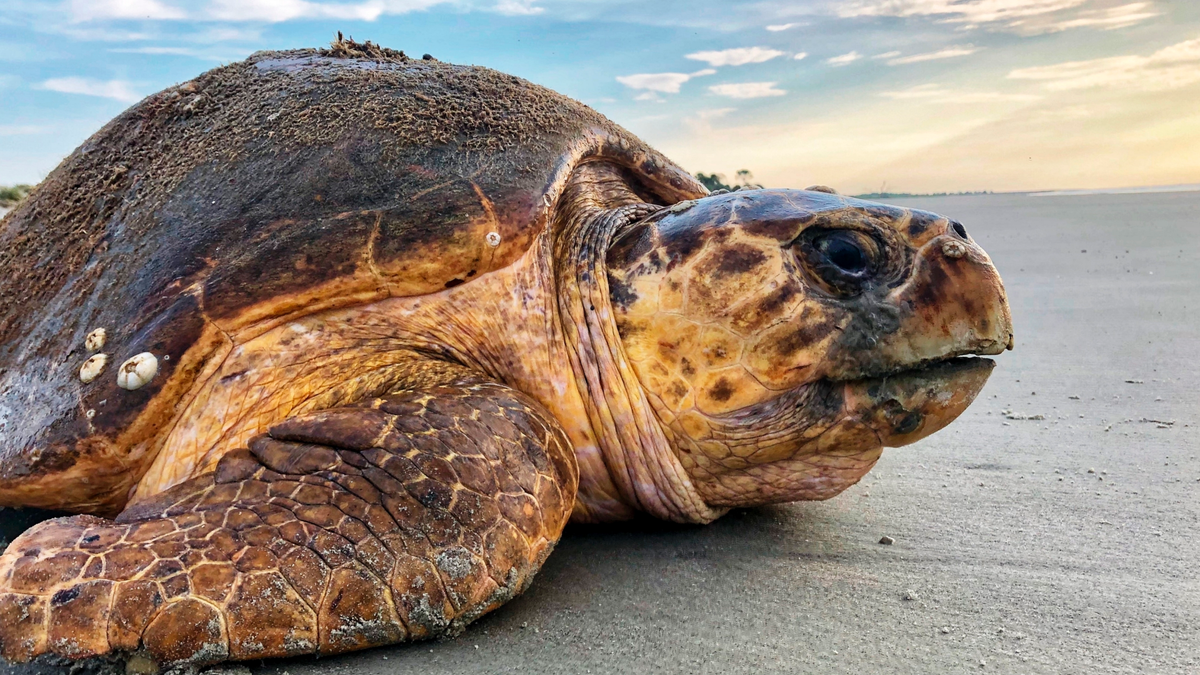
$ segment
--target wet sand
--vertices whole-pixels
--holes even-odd
[[[650,524],[605,528],[571,528],[529,592],[449,641],[388,648],[340,657],[250,664],[258,674],[403,673],[918,673],[1200,673],[1200,281],[1200,193],[1042,197],[1003,195],[904,200],[960,219],[991,254],[1006,281],[1014,314],[1018,350],[1004,355],[981,398],[952,427],[912,447],[888,451],[864,482],[831,501],[737,511],[707,528]],[[0,673],[56,672],[45,668],[0,668]],[[877,543],[884,534],[896,540],[890,547]]]

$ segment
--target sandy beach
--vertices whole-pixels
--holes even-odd
[[[273,675],[420,673],[941,673],[1194,673],[1200,671],[1200,388],[1200,192],[1064,196],[995,195],[914,199],[903,202],[959,218],[995,260],[1008,288],[1016,328],[1017,350],[1003,355],[981,398],[952,427],[912,447],[890,450],[863,482],[833,500],[738,511],[705,528],[644,524],[599,528],[572,527],[529,591],[450,641],[387,648],[339,657],[249,664],[254,672]],[[8,675],[67,671],[50,667],[0,667]]]

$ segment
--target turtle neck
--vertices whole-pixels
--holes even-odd
[[[597,162],[580,168],[564,191],[555,232],[553,258],[559,312],[572,370],[609,477],[624,504],[667,521],[709,523],[724,513],[725,509],[712,509],[703,501],[676,455],[623,350],[610,301],[605,258],[609,246],[625,227],[663,208],[641,200],[621,177],[621,168]]]

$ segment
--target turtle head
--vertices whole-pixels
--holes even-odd
[[[981,390],[994,364],[988,359],[959,357],[997,354],[1012,346],[1011,318],[1001,279],[989,258],[959,223],[933,214],[845,198],[823,192],[792,190],[751,190],[683,202],[630,225],[616,239],[607,254],[609,292],[624,351],[696,489],[710,506],[740,506],[831,497],[858,481],[871,468],[885,446],[900,446],[927,436],[957,418]]]

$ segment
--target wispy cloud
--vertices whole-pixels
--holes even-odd
[[[981,50],[971,45],[949,47],[938,51],[893,58],[887,61],[888,65],[892,66],[908,64],[966,56],[976,53]]]
[[[146,46],[148,47],[126,48],[115,48],[107,50],[112,53],[127,53],[157,55],[168,55],[187,56],[197,58],[206,58],[195,50],[182,47],[164,47]]]
[[[1062,91],[1096,88],[1120,88],[1155,91],[1176,89],[1200,82],[1200,38],[1169,46],[1148,56],[1132,55],[1070,62],[1012,70],[1008,75],[1009,79],[1037,81],[1045,90]]]
[[[107,98],[129,103],[140,100],[142,96],[134,91],[130,82],[122,80],[113,80],[103,81],[79,77],[63,77],[48,79],[41,83],[37,88],[50,91]]]
[[[685,55],[688,59],[708,62],[712,67],[731,66],[737,66],[768,61],[784,54],[784,52],[769,48],[755,46],[744,48],[735,48],[717,51],[703,51]]]
[[[13,125],[0,125],[0,136],[17,136],[34,135],[46,133],[52,130],[52,127],[41,125]]]
[[[1029,94],[1011,94],[996,92],[966,91],[958,91],[945,88],[937,84],[925,84],[898,91],[888,91],[880,93],[881,97],[897,100],[916,100],[939,104],[946,103],[960,104],[981,103],[1016,102],[1030,102],[1041,100],[1041,96]]]
[[[665,93],[678,93],[683,83],[687,82],[692,76],[688,74],[667,72],[669,73],[648,73],[623,76],[617,76],[616,80],[628,87],[639,90],[647,90]]]
[[[1087,27],[1113,29],[1130,26],[1158,15],[1150,2],[1136,2],[1110,8],[1092,9],[1083,8],[1092,0],[856,0],[838,7],[834,13],[845,18],[882,16],[909,17],[927,16],[944,23],[961,24],[966,28],[983,25],[1029,34],[1039,34]]]
[[[793,57],[794,60],[802,60],[806,58],[807,58],[808,54],[807,52],[798,52],[800,53],[796,53]]]
[[[317,18],[374,21],[384,14],[401,14],[425,9],[443,3],[448,0],[367,0],[363,2],[339,3],[312,2],[307,0],[214,0],[205,13],[205,18],[227,21],[243,21],[276,23],[297,19],[308,19]],[[503,11],[502,6],[514,11],[521,6],[529,10],[522,13],[532,13],[530,3],[517,0],[503,0],[495,7],[496,11]]]
[[[326,4],[301,0],[215,0],[209,9],[210,17],[226,21],[258,21],[274,23],[303,18],[335,18],[374,21],[383,13],[382,4],[375,2],[367,2],[355,4]]]
[[[872,59],[877,60],[889,59],[897,57],[902,55],[902,51],[890,51],[884,53],[878,54],[871,57]]]
[[[788,30],[792,28],[808,25],[807,23],[801,22],[793,22],[790,23],[770,25],[766,26],[766,30],[772,32],[779,32]]]
[[[156,39],[162,36],[156,33],[143,30],[126,30],[115,28],[111,23],[98,23],[90,24],[74,22],[69,25],[59,26],[51,26],[51,31],[59,34],[74,41],[124,43]]]
[[[851,51],[851,52],[834,57],[825,60],[825,63],[835,67],[839,67],[848,65],[864,57],[857,51]]]
[[[715,74],[716,70],[708,69],[703,69],[692,73],[650,73],[636,74],[616,77],[617,81],[631,89],[662,93],[678,93],[684,83],[693,78]],[[653,96],[647,98],[643,96],[638,96],[638,100],[651,100]]]
[[[1090,27],[1111,30],[1131,26],[1159,15],[1150,2],[1137,2],[1110,8],[1080,12],[1075,18],[1066,19],[1046,24],[1044,28],[1044,32],[1057,32],[1077,28],[1083,28]]]
[[[1010,21],[1055,12],[1080,6],[1089,0],[858,0],[847,3],[835,11],[841,17],[884,16],[906,17],[919,16],[941,16],[945,21],[977,24],[1000,21]]]
[[[776,82],[751,82],[745,83],[713,85],[709,87],[709,91],[715,94],[736,99],[748,99],[779,96],[785,95],[787,91],[776,88]]]
[[[67,7],[72,19],[78,22],[102,19],[171,20],[186,18],[187,14],[182,9],[157,0],[70,0]]]
[[[723,108],[698,110],[692,115],[684,118],[684,124],[695,133],[704,134],[711,132],[713,120],[721,118],[736,110],[736,108],[728,107]]]
[[[220,25],[206,28],[197,32],[186,35],[184,39],[190,42],[205,44],[209,44],[225,42],[255,42],[261,40],[262,34],[262,29],[258,27]]]
[[[113,20],[179,20],[184,19],[276,23],[298,19],[336,19],[374,21],[385,15],[397,15],[425,9],[441,4],[459,4],[452,0],[368,0],[333,2],[318,0],[211,0],[202,7],[186,11],[179,0],[68,0],[67,8],[74,22]],[[536,5],[539,0],[495,0],[494,4],[475,7],[501,14],[516,16],[529,16],[543,13],[545,9]]]
[[[540,14],[545,8],[533,6],[537,0],[500,0],[493,8],[497,13],[514,16],[524,16]]]

